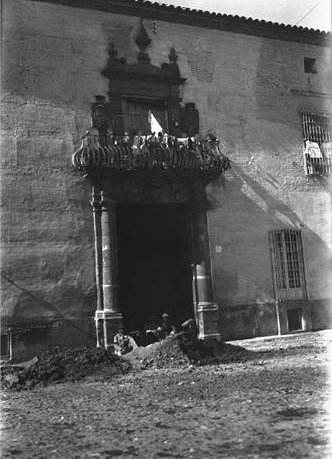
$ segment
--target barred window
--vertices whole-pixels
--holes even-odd
[[[302,240],[301,231],[297,230],[286,229],[284,230],[276,230],[269,233],[272,257],[274,281],[278,296],[284,299],[291,298],[289,297],[296,298],[292,295],[288,296],[287,292],[298,289],[302,291],[299,296],[300,297],[305,294],[305,285],[304,266]],[[284,294],[279,294],[284,290]]]
[[[303,129],[304,143],[308,140],[312,142],[316,142],[320,147],[323,143],[332,142],[332,126],[331,128],[332,117],[328,115],[313,113],[303,113]]]
[[[332,116],[312,113],[303,113],[303,124],[304,146],[303,152],[304,154],[304,169],[306,175],[324,175],[331,174],[332,170],[332,128],[331,126]]]

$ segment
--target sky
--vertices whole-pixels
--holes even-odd
[[[331,8],[332,0],[164,0],[160,3],[172,4],[178,6],[188,7],[194,9],[199,9],[221,13],[248,17],[281,23],[301,26],[328,31],[331,31]]]

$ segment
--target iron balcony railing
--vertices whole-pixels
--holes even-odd
[[[218,140],[214,138],[209,138],[205,140],[195,139],[180,139],[170,136],[155,137],[135,136],[131,139],[124,137],[101,142],[98,131],[93,128],[83,137],[81,147],[72,155],[72,163],[74,167],[85,174],[98,170],[111,174],[118,173],[132,174],[137,173],[153,173],[157,172],[165,176],[177,175],[195,178],[199,176],[211,179],[215,178],[223,171],[229,168],[229,160],[221,151]]]

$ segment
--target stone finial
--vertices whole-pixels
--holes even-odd
[[[176,51],[174,47],[171,47],[170,50],[170,52],[168,56],[169,60],[171,65],[177,65],[178,54],[177,56]]]
[[[107,144],[107,130],[110,126],[112,124],[107,116],[106,104],[106,100],[105,96],[101,95],[95,96],[95,101],[91,103],[91,111],[92,127],[98,131],[99,135],[99,139],[102,145]]]
[[[106,129],[108,125],[107,116],[106,118],[105,104],[106,100],[105,96],[101,95],[96,95],[95,97],[95,101],[91,103],[91,110],[92,126],[98,129]]]
[[[148,35],[143,23],[143,18],[140,18],[139,26],[135,40],[136,43],[140,50],[140,51],[138,55],[138,60],[149,61],[150,61],[150,59],[147,53],[144,52],[147,47],[151,42],[151,40]]]
[[[109,50],[108,52],[110,61],[117,61],[117,57],[118,53],[115,47],[114,42],[111,42],[109,46]]]
[[[174,74],[179,75],[179,68],[177,62],[178,56],[174,47],[170,47],[170,52],[168,56],[169,60],[169,64],[168,69],[174,73]]]
[[[186,103],[184,107],[181,110],[181,125],[182,131],[186,132],[188,136],[193,136],[198,133],[199,133],[199,114],[197,109],[195,105],[195,103]]]
[[[103,70],[103,74],[107,76],[108,71],[110,71],[116,68],[124,68],[122,67],[126,65],[126,59],[124,58],[119,58],[118,56],[118,52],[113,42],[109,42],[108,55],[108,59],[106,68]]]

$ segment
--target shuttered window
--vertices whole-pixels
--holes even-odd
[[[124,131],[132,135],[137,134],[147,135],[154,129],[151,124],[151,118],[155,119],[155,124],[161,126],[156,130],[161,131],[168,132],[167,117],[167,112],[165,106],[151,103],[151,104],[140,103],[124,100],[122,104],[122,114]]]
[[[304,263],[302,239],[301,231],[297,230],[286,229],[271,231],[269,234],[272,261],[274,281],[277,299],[304,299],[306,294]]]

